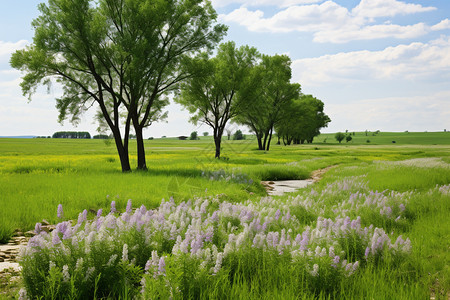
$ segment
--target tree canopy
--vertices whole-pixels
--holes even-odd
[[[289,57],[285,55],[275,55],[273,56],[263,55],[258,65],[253,68],[249,81],[251,82],[244,91],[242,97],[247,99],[246,106],[235,120],[241,124],[246,125],[256,134],[259,150],[269,150],[271,140],[274,126],[282,120],[282,115],[292,100],[299,97],[301,91],[300,84],[296,83],[290,83],[291,77],[291,61]]]
[[[303,95],[298,99],[293,99],[282,113],[281,120],[275,127],[275,129],[279,137],[282,138],[284,143],[288,145],[292,143],[297,144],[303,144],[305,141],[312,144],[314,137],[320,134],[320,129],[327,126],[331,119],[323,112],[324,106],[322,101],[310,95]]]
[[[220,44],[216,56],[211,58],[207,53],[203,53],[190,60],[187,66],[191,70],[197,75],[188,79],[181,84],[179,93],[175,100],[186,108],[192,114],[191,121],[195,123],[201,122],[209,126],[213,129],[213,134],[216,150],[215,157],[220,158],[221,139],[228,121],[241,113],[245,105],[246,98],[242,97],[242,90],[248,86],[249,74],[258,56],[257,49],[246,46],[236,48],[234,41]]]
[[[166,97],[180,81],[190,76],[192,73],[181,72],[181,66],[186,59],[202,50],[211,50],[227,31],[224,25],[213,25],[217,16],[209,1],[199,0],[173,0],[163,1],[141,0],[76,0],[49,0],[48,5],[43,3],[39,5],[41,15],[32,22],[35,32],[33,43],[25,49],[16,51],[11,58],[11,66],[25,72],[21,85],[24,94],[30,97],[39,85],[48,85],[55,80],[63,86],[63,95],[56,100],[60,121],[69,118],[71,122],[76,123],[84,112],[95,104],[99,111],[98,115],[102,121],[112,132],[120,158],[123,172],[130,170],[128,154],[128,137],[131,125],[136,133],[138,152],[138,168],[146,169],[142,130],[153,122],[166,116],[163,109],[168,103]]]

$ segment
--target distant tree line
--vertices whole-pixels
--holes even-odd
[[[52,136],[52,138],[60,138],[79,139],[91,139],[91,136],[89,132],[85,132],[79,131],[81,132],[69,131],[61,131],[59,132],[55,132]]]

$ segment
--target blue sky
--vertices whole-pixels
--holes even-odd
[[[212,0],[213,5],[219,14],[219,21],[229,26],[228,36],[224,40],[233,40],[239,45],[247,44],[266,54],[287,54],[292,58],[293,81],[300,83],[304,94],[312,94],[325,103],[325,111],[333,120],[323,132],[376,130],[389,131],[435,131],[450,130],[450,0],[335,0],[331,1],[315,0]],[[57,122],[57,112],[54,99],[59,96],[60,90],[57,86],[51,88],[50,93],[44,88],[38,90],[30,103],[22,94],[19,86],[21,73],[9,67],[9,58],[12,52],[32,42],[33,33],[30,22],[38,15],[37,4],[41,1],[2,1],[0,15],[0,135],[51,135],[54,131],[71,130],[89,131],[95,135],[97,126],[93,121],[93,112],[87,114],[75,129],[67,120],[62,126]],[[189,115],[177,105],[171,103],[167,122],[154,124],[146,130],[145,136],[169,136],[188,135],[192,130],[212,132],[208,127],[199,127],[188,123]],[[229,125],[230,129],[235,130],[238,125]]]

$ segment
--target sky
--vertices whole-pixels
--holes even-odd
[[[450,130],[450,0],[445,0],[276,0],[211,0],[219,16],[218,21],[230,27],[224,41],[233,40],[238,46],[245,45],[256,47],[261,54],[288,54],[292,61],[292,82],[300,82],[303,94],[311,94],[325,103],[325,111],[332,121],[322,132],[378,130],[385,131],[437,131]],[[32,43],[33,31],[30,22],[40,14],[36,7],[41,0],[29,0],[23,1],[1,0],[0,6],[0,136],[35,135],[51,135],[57,131],[87,131],[96,135],[97,124],[93,121],[94,110],[87,113],[76,128],[66,120],[63,124],[58,123],[58,114],[54,100],[62,94],[58,86],[38,89],[30,101],[22,95],[20,84],[22,74],[8,65],[11,53]],[[189,124],[189,113],[173,102],[167,108],[169,116],[166,122],[152,124],[144,133],[144,137],[151,137],[188,135],[193,131],[212,133],[210,127]],[[249,130],[231,123],[228,128],[233,131],[239,128]]]

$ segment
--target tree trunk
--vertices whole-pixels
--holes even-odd
[[[258,150],[264,150],[262,143],[262,138],[260,134],[256,134],[258,143]]]
[[[128,147],[124,147],[124,145],[121,138],[120,132],[117,128],[111,131],[113,131],[113,135],[115,140],[116,147],[118,152],[121,164],[122,170],[122,172],[129,172],[131,171],[130,164],[129,160]]]
[[[266,150],[269,151],[271,141],[273,130],[273,126],[270,130],[269,137],[267,145]]]
[[[220,159],[221,143],[221,136],[215,135],[214,138],[216,151],[215,152],[215,158]]]
[[[137,169],[140,170],[147,170],[145,152],[144,142],[143,135],[143,128],[140,126],[134,126],[136,135],[137,149],[137,161],[138,159],[137,165]]]

